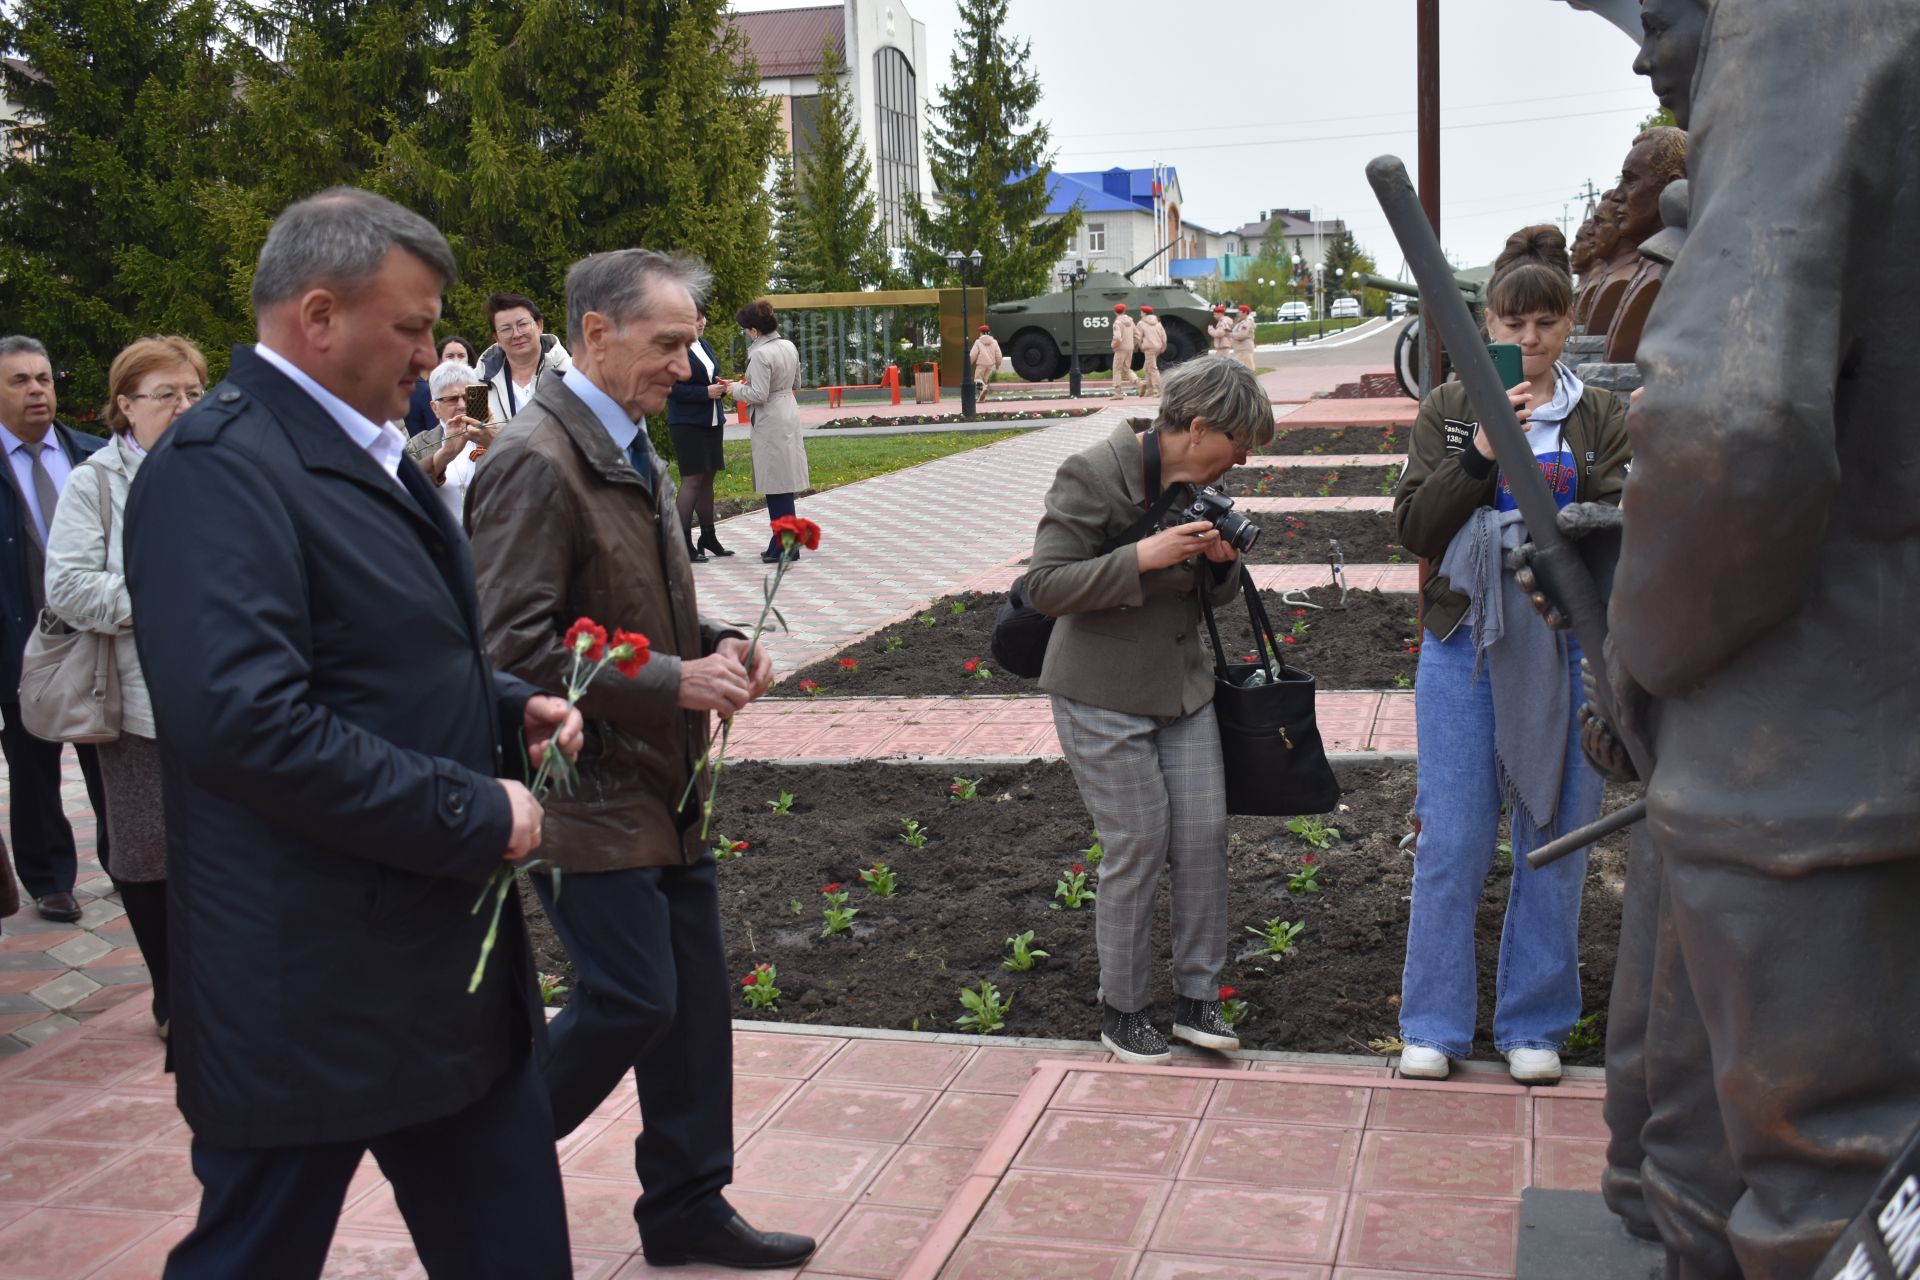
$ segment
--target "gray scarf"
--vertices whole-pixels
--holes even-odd
[[[1565,636],[1548,628],[1534,613],[1526,595],[1515,583],[1509,557],[1527,538],[1520,512],[1478,508],[1451,542],[1437,570],[1471,602],[1463,625],[1470,626],[1476,652],[1474,676],[1485,661],[1492,690],[1495,725],[1495,754],[1503,793],[1516,829],[1524,814],[1539,832],[1550,829],[1555,819],[1564,769],[1571,696],[1568,678],[1569,653]]]

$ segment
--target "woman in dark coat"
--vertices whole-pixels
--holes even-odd
[[[736,554],[720,545],[715,530],[714,473],[724,469],[723,440],[726,415],[724,401],[731,387],[717,372],[717,357],[703,335],[708,322],[706,304],[697,301],[699,336],[689,351],[690,378],[674,383],[667,408],[668,423],[681,478],[676,502],[681,525],[687,536],[689,557],[695,563],[706,562],[709,554],[725,557]],[[693,518],[697,511],[702,529],[697,545],[692,537]]]

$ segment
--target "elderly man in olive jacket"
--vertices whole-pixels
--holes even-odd
[[[705,781],[687,791],[707,747],[709,715],[731,716],[771,684],[772,664],[762,648],[749,669],[746,637],[699,616],[690,564],[667,469],[652,451],[643,417],[664,407],[674,384],[690,377],[688,351],[698,332],[694,295],[708,284],[707,272],[687,260],[639,248],[593,255],[573,265],[567,276],[569,371],[540,384],[528,406],[508,425],[475,474],[467,509],[490,652],[502,667],[533,681],[564,681],[573,661],[564,634],[581,617],[648,637],[651,658],[632,677],[608,667],[578,704],[588,719],[588,741],[573,794],[550,798],[542,854],[564,873],[560,888],[536,875],[536,889],[576,969],[573,996],[553,1025],[548,1077],[556,1130],[570,1133],[634,1071],[644,1130],[635,1145],[642,1192],[634,1211],[645,1256],[653,1265],[796,1266],[813,1251],[813,1240],[748,1227],[721,1194],[732,1177],[731,996],[712,859],[699,833]]]

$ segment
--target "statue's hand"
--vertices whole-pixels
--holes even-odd
[[[1638,780],[1632,760],[1611,724],[1604,718],[1594,700],[1595,680],[1590,660],[1583,658],[1581,662],[1581,680],[1587,699],[1577,712],[1582,750],[1597,772],[1607,779],[1618,782],[1630,782]]]
[[[1599,503],[1586,502],[1570,504],[1558,512],[1557,523],[1562,534],[1573,541],[1592,533],[1618,529],[1621,525],[1621,513],[1618,507]],[[1528,540],[1513,553],[1515,564],[1515,582],[1527,595],[1534,609],[1553,630],[1566,629],[1570,624],[1566,616],[1543,591],[1531,564],[1535,546]]]

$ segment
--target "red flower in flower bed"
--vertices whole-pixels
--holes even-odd
[[[832,882],[822,887],[820,892],[824,894],[831,894],[839,891],[841,887],[841,882]]]
[[[758,978],[758,973],[750,973],[741,978],[741,986],[750,987],[756,985]]]
[[[1223,1001],[1233,999],[1237,994],[1237,988],[1230,986],[1221,986],[1218,990],[1218,998]]]
[[[810,680],[804,680],[800,682],[799,689],[804,693],[812,695],[817,693],[821,686],[817,682]]]
[[[1281,637],[1282,643],[1290,646],[1296,643],[1295,637],[1291,635]]]
[[[839,666],[843,669],[849,671],[857,670],[858,663],[856,659],[850,658],[843,658],[839,660]]]
[[[1307,615],[1305,609],[1295,609],[1292,615],[1297,618],[1303,618]]]
[[[644,634],[615,629],[612,640],[615,657],[615,667],[623,676],[634,678],[650,658],[650,642]],[[627,657],[620,656],[623,649],[628,651]]]
[[[971,674],[975,673],[979,669],[980,662],[980,658],[972,658],[963,663],[963,669],[966,673]]]
[[[1318,860],[1317,855],[1313,854],[1308,854],[1303,856],[1303,864],[1310,866],[1316,864]]]
[[[607,631],[589,618],[581,617],[569,628],[564,637],[564,645],[568,651],[580,654],[590,661],[599,661],[604,654],[607,640]]]
[[[1081,864],[1073,864],[1070,871],[1074,874],[1084,874],[1086,868]]]
[[[784,542],[787,536],[791,534],[795,544],[807,550],[817,550],[820,538],[820,528],[815,522],[795,516],[782,516],[771,521],[771,531],[774,537]]]

